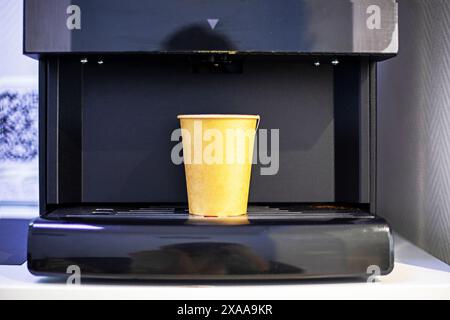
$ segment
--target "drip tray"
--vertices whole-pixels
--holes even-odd
[[[279,280],[336,277],[367,277],[370,266],[379,266],[381,274],[388,274],[393,268],[392,239],[390,230],[384,219],[367,214],[367,208],[350,206],[303,204],[299,205],[251,205],[246,216],[230,218],[209,218],[189,215],[185,206],[167,206],[127,205],[77,206],[58,208],[32,222],[29,228],[28,257],[28,268],[35,275],[67,275],[67,268],[74,265],[79,266],[83,277],[127,279],[170,280]]]
[[[246,220],[250,222],[267,221],[326,221],[338,219],[371,219],[376,217],[369,213],[367,209],[359,206],[352,206],[328,204],[299,204],[297,205],[249,205],[247,216],[228,218],[202,217],[189,215],[187,206],[157,206],[153,205],[149,206],[122,206],[118,205],[108,206],[74,206],[57,208],[46,215],[46,219],[83,220],[108,221],[149,221],[147,222],[169,221],[174,222],[179,221],[184,222],[188,221],[207,222],[234,220],[232,221]]]

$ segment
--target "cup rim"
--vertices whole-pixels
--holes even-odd
[[[239,114],[186,114],[184,115],[178,115],[177,118],[180,119],[252,119],[259,120],[260,116],[259,115]]]

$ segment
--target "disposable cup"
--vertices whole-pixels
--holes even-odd
[[[225,217],[245,215],[247,211],[254,143],[256,131],[260,117],[256,115],[179,115],[183,147],[183,154],[188,198],[189,212],[194,215],[218,217]]]

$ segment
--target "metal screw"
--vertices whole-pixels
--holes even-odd
[[[339,61],[336,59],[331,62],[333,66],[334,64],[335,66],[339,64]]]
[[[86,64],[88,61],[88,59],[86,58],[84,58],[79,61],[83,64]]]
[[[321,62],[318,61],[314,62],[314,66],[318,67],[319,65],[320,67],[320,63]]]

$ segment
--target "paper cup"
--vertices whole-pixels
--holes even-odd
[[[183,143],[183,151],[189,208],[189,212],[194,215],[221,217],[245,215],[247,210],[255,134],[259,121],[259,116],[253,115],[181,115],[177,117],[180,119]]]

